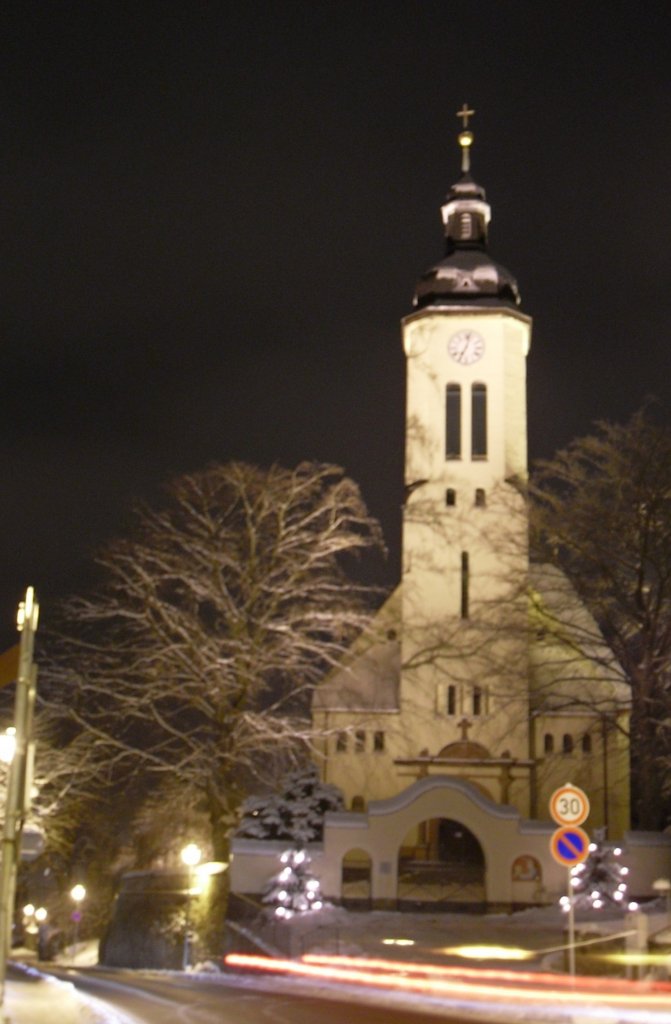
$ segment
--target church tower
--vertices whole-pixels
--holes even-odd
[[[321,776],[343,790],[348,807],[360,811],[373,801],[399,797],[415,782],[442,778],[446,784],[467,783],[495,805],[512,805],[523,818],[543,816],[551,792],[570,778],[593,794],[593,824],[610,824],[616,834],[627,826],[628,798],[626,734],[627,691],[595,622],[558,568],[530,563],[528,547],[526,361],[530,345],[531,319],[521,311],[516,279],[489,255],[488,232],[491,212],[484,189],[471,177],[470,156],[474,139],[468,123],[474,113],[464,104],[460,135],[461,175],[449,191],[442,209],[445,256],[421,277],[416,287],[413,311],[401,322],[407,374],[402,580],[345,660],[315,689],[312,720],[322,737]],[[427,848],[435,852],[438,833],[427,830]],[[617,778],[617,792],[612,794],[606,780]],[[624,723],[608,732],[609,721]],[[579,636],[592,638],[581,649]]]
[[[488,231],[491,213],[484,190],[470,175],[470,154],[474,137],[467,124],[473,113],[464,105],[460,115],[461,178],[451,187],[442,209],[446,256],[422,276],[416,288],[413,311],[402,324],[407,370],[405,481],[406,487],[403,526],[402,635],[400,700],[404,720],[417,723],[424,742],[410,730],[407,741],[443,762],[443,770],[468,760],[476,778],[487,763],[516,762],[528,782],[528,679],[525,597],[528,570],[527,521],[524,493],[527,472],[526,399],[526,359],[530,346],[531,319],[519,311],[519,294],[514,277],[488,255]],[[508,785],[491,793],[495,799],[511,799]]]

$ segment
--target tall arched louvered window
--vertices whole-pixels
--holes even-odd
[[[446,390],[446,459],[459,459],[461,455],[461,386],[457,384],[448,384]]]
[[[486,385],[479,383],[472,384],[471,397],[472,425],[472,457],[477,459],[486,458],[487,454],[487,392]]]

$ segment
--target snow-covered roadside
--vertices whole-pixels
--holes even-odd
[[[7,983],[4,1008],[5,1020],[11,1024],[59,1024],[137,1024],[136,1020],[90,995],[79,992],[72,983],[43,973],[35,968],[22,965],[19,969],[24,979],[10,978]]]

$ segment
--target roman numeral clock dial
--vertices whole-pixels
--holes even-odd
[[[465,329],[455,333],[448,341],[448,354],[453,360],[461,365],[471,365],[479,360],[484,353],[485,347],[484,340],[480,334],[470,329]]]

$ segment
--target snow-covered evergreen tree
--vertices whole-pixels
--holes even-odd
[[[342,810],[344,805],[342,794],[337,787],[320,782],[315,766],[311,765],[304,769],[292,772],[285,776],[279,792],[248,798],[243,805],[243,816],[237,835],[243,838],[288,840],[300,847],[307,843],[321,839],[323,832],[323,819],[326,812]]]
[[[274,915],[280,918],[288,919],[296,914],[319,910],[324,906],[319,880],[313,875],[310,869],[311,858],[303,849],[293,849],[285,852],[281,858],[283,869],[270,879],[265,888],[262,898],[264,903],[274,904]]]
[[[590,844],[588,856],[584,862],[570,869],[570,881],[573,906],[577,909],[601,909],[606,906],[619,906],[623,908],[627,906],[626,896],[627,892],[626,878],[629,869],[620,863],[621,848],[605,846],[603,830],[597,830],[595,835],[596,841]],[[559,901],[564,909],[569,910],[569,897],[565,896]]]

